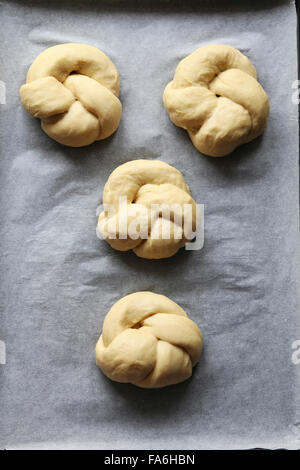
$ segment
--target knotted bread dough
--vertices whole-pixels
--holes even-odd
[[[192,239],[200,220],[200,210],[193,199],[181,173],[176,169],[164,162],[139,159],[123,164],[115,169],[111,174],[104,187],[103,196],[104,211],[100,214],[98,222],[98,230],[103,238],[115,249],[122,251],[132,250],[141,258],[156,259],[170,257],[176,253],[187,241]],[[138,227],[137,234],[132,233],[131,227]],[[125,204],[120,204],[121,198],[125,198]]]
[[[106,138],[117,130],[122,112],[122,106],[118,98],[119,90],[119,77],[117,69],[108,57],[100,50],[90,45],[71,43],[53,46],[45,50],[37,57],[28,70],[26,82],[20,89],[21,100],[24,107],[32,116],[40,118],[42,129],[52,138],[62,144],[74,147],[81,147]]]
[[[230,153],[239,145],[249,142],[261,134],[266,127],[269,110],[269,103],[267,95],[257,80],[256,70],[247,57],[233,47],[226,45],[209,45],[200,48],[185,58],[178,65],[173,80],[166,86],[163,96],[163,101],[173,123],[187,130],[195,147],[204,154],[216,157],[224,156]]]
[[[96,363],[111,380],[124,383],[129,382],[143,388],[157,388],[178,383],[185,380],[191,376],[193,366],[198,362],[202,349],[202,334],[196,324],[188,318],[184,310],[174,302],[165,296],[149,292],[137,292],[126,296],[116,302],[105,317],[102,333],[95,348]]]

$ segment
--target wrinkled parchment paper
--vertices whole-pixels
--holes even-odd
[[[1,301],[0,340],[6,344],[6,364],[1,366],[0,448],[175,448],[300,448],[300,364],[295,364],[295,341],[300,340],[299,279],[298,125],[297,106],[292,102],[293,82],[297,79],[296,38],[296,11],[292,1],[226,2],[218,1],[172,2],[0,1],[1,24],[1,79],[6,85],[6,104],[1,104]],[[162,90],[172,77],[178,61],[198,47],[209,43],[228,43],[244,52],[257,68],[260,81],[270,98],[271,109],[268,127],[264,135],[222,160],[200,155],[184,131],[171,123],[162,103]],[[136,158],[161,159],[182,171],[196,201],[205,205],[205,245],[201,251],[183,251],[170,259],[155,261],[139,259],[131,252],[117,252],[95,236],[96,212],[107,177],[117,165]],[[123,114],[119,129],[113,137],[85,148],[73,149],[58,144],[41,131],[39,120],[31,118],[20,105],[18,90],[34,57],[47,47],[63,42],[84,42],[100,48],[110,56],[120,71]],[[166,295],[181,305],[202,329],[205,343],[204,353],[190,380],[177,386],[151,391],[108,381],[95,364],[93,350],[107,311],[120,297],[137,290],[152,290]]]

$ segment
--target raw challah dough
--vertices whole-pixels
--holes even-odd
[[[140,258],[156,259],[170,257],[176,253],[187,241],[192,239],[200,219],[200,210],[193,199],[181,173],[173,167],[161,161],[154,161],[141,159],[128,162],[116,168],[111,174],[104,188],[103,197],[104,211],[100,214],[98,222],[98,230],[103,238],[115,249],[122,251],[133,250]],[[138,227],[137,232],[132,234],[131,227]],[[125,203],[120,204],[121,199],[125,197]]]
[[[118,98],[119,90],[119,77],[117,69],[108,57],[100,50],[90,45],[71,43],[53,46],[45,50],[37,57],[28,70],[26,82],[20,89],[21,100],[24,107],[32,116],[40,118],[42,129],[52,138],[62,144],[74,147],[86,146],[97,140],[105,139],[115,132],[118,127],[122,112],[122,107]]]
[[[233,47],[226,45],[209,45],[200,48],[185,58],[178,65],[173,80],[166,86],[163,96],[163,101],[173,123],[187,130],[194,145],[202,153],[211,156],[218,157],[227,155],[240,145],[249,142],[261,134],[266,127],[269,110],[269,103],[267,95],[257,80],[256,70],[247,57]]]
[[[102,332],[95,349],[96,362],[106,376],[115,381],[124,383],[128,382],[144,388],[157,388],[181,382],[190,377],[192,373],[192,367],[198,362],[202,349],[202,334],[196,324],[188,318],[184,310],[174,302],[165,296],[147,292],[137,292],[124,297],[114,304],[105,318]]]

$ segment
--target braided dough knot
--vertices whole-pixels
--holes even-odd
[[[95,141],[104,139],[112,134],[118,127],[122,112],[122,106],[118,98],[119,90],[119,77],[117,69],[108,57],[101,51],[95,47],[83,44],[69,43],[51,47],[42,52],[35,60],[28,70],[26,82],[20,89],[21,100],[24,107],[32,116],[40,118],[42,129],[55,140],[63,144],[74,147],[89,145]]]
[[[233,47],[226,45],[208,45],[200,48],[185,58],[178,64],[173,80],[166,86],[163,96],[163,101],[173,123],[187,130],[192,141],[196,148],[204,154],[217,157],[229,154],[238,146],[248,142],[260,135],[266,127],[269,110],[269,103],[267,95],[257,80],[256,70],[247,57]]]
[[[197,225],[200,221],[200,210],[193,199],[181,173],[173,167],[161,161],[151,161],[142,159],[125,163],[114,170],[111,174],[104,188],[103,197],[104,211],[100,214],[98,222],[98,229],[102,237],[115,249],[122,251],[132,250],[140,257],[151,259],[165,258],[174,255],[186,242],[194,237]]]
[[[191,376],[193,367],[199,359],[202,349],[202,335],[197,325],[188,318],[184,310],[167,297],[149,292],[138,292],[124,297],[115,304],[108,313],[104,321],[103,330],[95,349],[96,363],[109,378],[118,382],[129,382],[144,388],[157,388],[181,382]]]

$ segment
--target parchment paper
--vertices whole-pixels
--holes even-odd
[[[157,448],[174,449],[205,448],[300,447],[299,365],[292,362],[292,344],[300,338],[299,299],[299,248],[298,125],[297,106],[292,101],[292,84],[297,78],[296,40],[296,10],[292,1],[194,2],[4,1],[0,3],[1,23],[1,51],[0,78],[6,83],[6,104],[0,104],[1,122],[1,339],[6,345],[6,365],[0,365],[1,384],[0,443],[1,448]],[[270,98],[271,109],[268,127],[264,135],[222,160],[203,156],[194,148],[186,132],[172,125],[162,103],[162,90],[172,77],[178,61],[198,47],[211,43],[228,43],[244,52],[256,66],[260,81]],[[183,251],[169,260],[151,261],[139,259],[131,252],[116,252],[95,236],[96,212],[106,179],[117,165],[136,158],[161,159],[182,171],[196,201],[205,205],[205,245],[202,251]],[[38,54],[47,47],[63,42],[84,42],[100,48],[110,56],[120,71],[123,114],[119,129],[113,137],[85,148],[73,149],[58,144],[41,131],[39,120],[31,118],[21,106],[18,93],[29,66]],[[190,380],[177,386],[151,391],[109,381],[96,366],[93,350],[107,312],[114,302],[126,294],[139,290],[152,290],[166,295],[181,305],[202,329],[205,343],[204,353]]]

